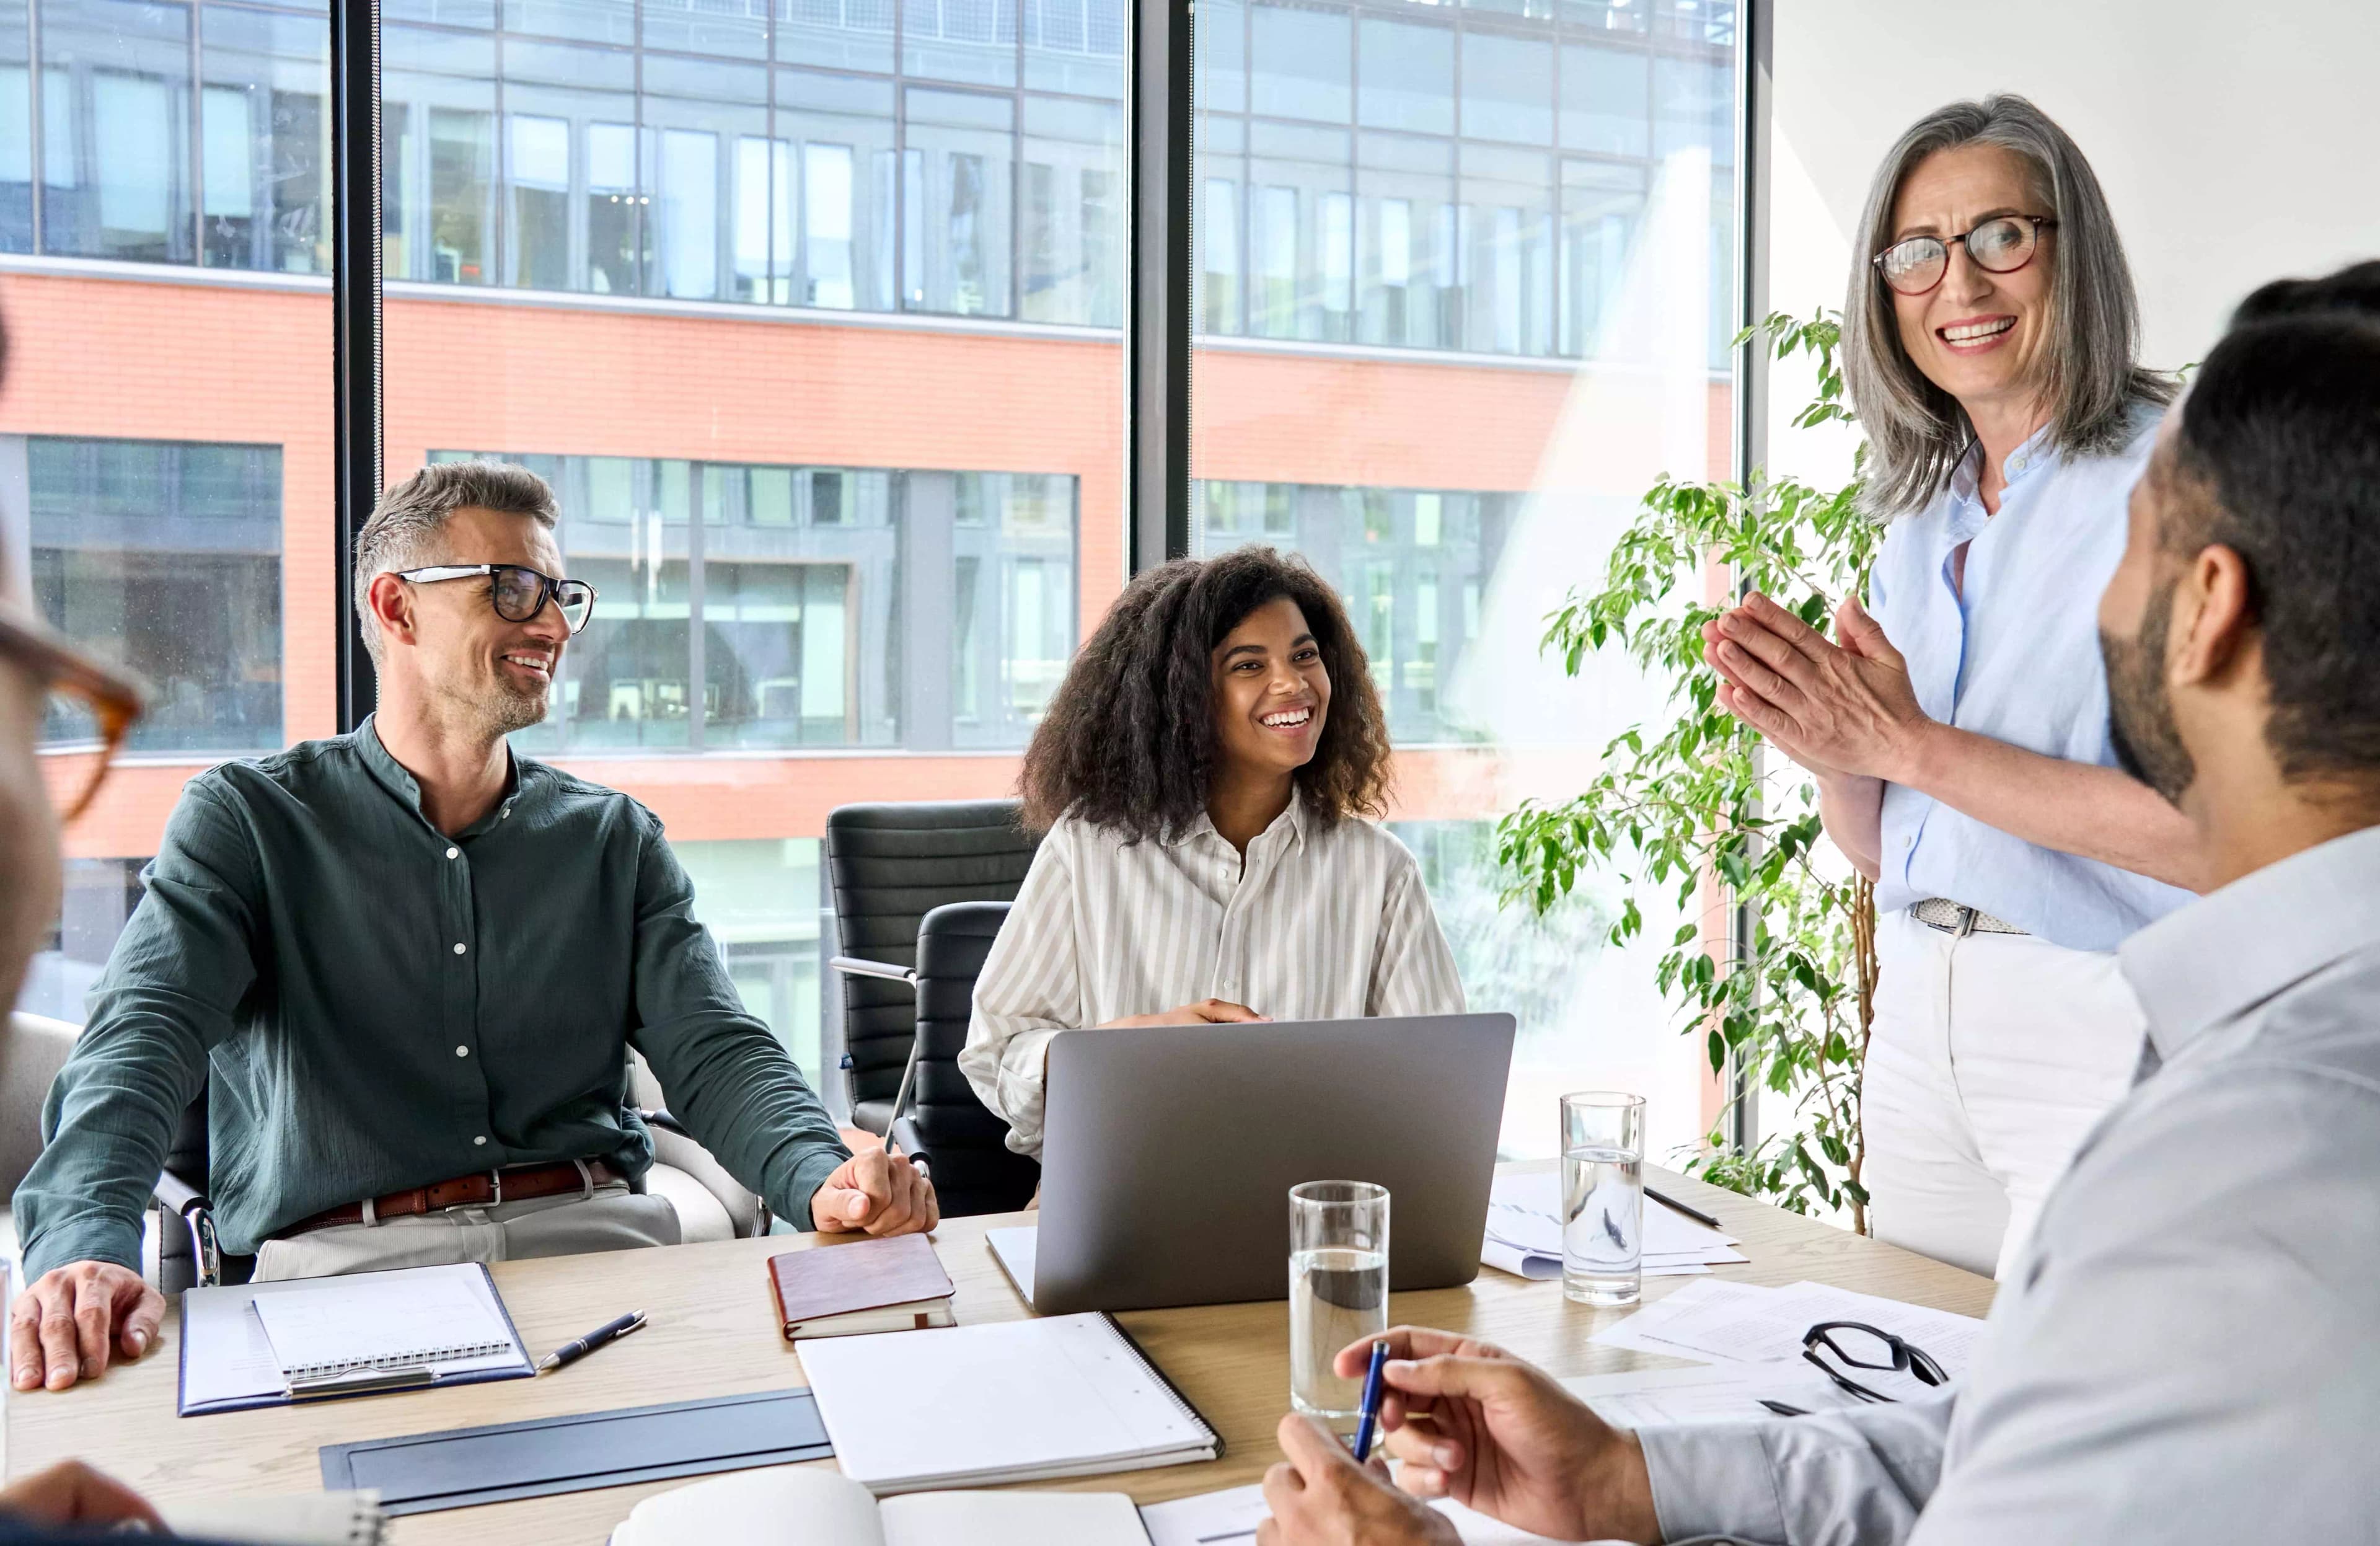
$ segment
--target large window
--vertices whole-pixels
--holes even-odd
[[[823,975],[818,846],[828,810],[845,801],[998,797],[1078,642],[1123,582],[1123,0],[391,0],[383,20],[388,477],[444,457],[491,453],[540,471],[559,493],[565,566],[600,590],[592,623],[567,651],[548,721],[516,738],[520,749],[632,794],[661,814],[697,883],[697,912],[724,948],[740,991],[831,1097],[839,1095],[836,983]]]
[[[688,750],[905,746],[910,749],[1022,747],[1073,651],[1075,527],[1073,480],[1046,475],[887,470],[528,455],[501,456],[540,473],[557,491],[566,517],[559,535],[569,574],[598,588],[594,618],[567,651],[549,722],[520,736],[523,748],[542,754],[654,748]],[[467,453],[436,452],[432,461],[463,459]]]
[[[30,574],[35,604],[51,624],[135,672],[151,688],[151,706],[127,743],[135,752],[256,752],[282,745],[282,460],[279,447],[0,435],[0,469],[22,469],[24,480],[13,489],[0,471],[0,497],[30,512]],[[55,716],[45,730],[51,739],[79,738],[88,728]]]
[[[1257,542],[1303,554],[1342,596],[1399,747],[1396,830],[1417,850],[1475,1006],[1511,1009],[1522,1019],[1504,1140],[1512,1153],[1551,1153],[1559,1090],[1609,1083],[1647,1093],[1657,1152],[1697,1137],[1710,1109],[1695,1047],[1672,1035],[1646,965],[1601,943],[1622,901],[1601,877],[1548,919],[1500,905],[1491,823],[1521,797],[1559,797],[1585,783],[1608,738],[1657,706],[1624,669],[1600,660],[1577,682],[1537,654],[1545,619],[1572,584],[1591,580],[1636,498],[1659,474],[1724,475],[1733,305],[1734,6],[1723,0],[1413,6],[1386,0],[1205,0],[1196,19],[1192,545],[1203,554]]]
[[[742,991],[833,1096],[833,980],[822,973],[818,840],[836,803],[1001,795],[1068,660],[1127,577],[1123,355],[1128,227],[1125,0],[384,0],[381,41],[386,478],[443,457],[494,453],[533,467],[560,492],[565,563],[602,597],[525,750],[637,795],[669,822]],[[1698,1127],[1692,1067],[1630,968],[1597,949],[1605,894],[1537,924],[1498,910],[1489,822],[1520,797],[1573,788],[1639,696],[1620,676],[1571,684],[1536,654],[1543,619],[1658,473],[1706,474],[1726,437],[1734,184],[1733,0],[1205,0],[1195,21],[1193,550],[1264,541],[1304,553],[1347,598],[1399,744],[1397,829],[1417,849],[1476,1003],[1524,1015],[1510,1148],[1543,1150],[1549,1091],[1586,1078],[1646,1086],[1661,1143]],[[0,286],[19,378],[0,402],[0,509],[24,581],[57,622],[146,675],[158,700],[103,810],[71,835],[77,862],[42,1002],[67,1014],[137,895],[137,873],[189,767],[337,730],[333,436],[326,399],[332,183],[327,14],[317,0],[0,0]]]
[[[0,393],[0,576],[44,619],[145,683],[150,702],[96,807],[66,834],[69,871],[55,931],[29,975],[23,1007],[75,1020],[140,891],[138,875],[185,780],[225,757],[261,755],[337,728],[328,623],[333,614],[331,349],[327,12],[319,5],[172,0],[0,0],[0,311],[9,334],[7,390]],[[53,748],[88,744],[97,727],[55,710],[41,729]]]
[[[505,6],[424,4],[392,9],[384,28],[387,274],[396,279],[862,311],[903,310],[1113,327],[1121,323],[1123,0],[1030,6],[1021,32],[1014,6],[985,0],[905,0],[896,56],[893,0],[779,0],[775,6],[516,0]]]
[[[1451,710],[1441,714],[1441,688],[1457,678],[1468,645],[1481,635],[1483,599],[1522,499],[1517,494],[1208,481],[1194,486],[1194,553],[1202,556],[1257,542],[1303,554],[1340,590],[1366,652],[1396,742],[1416,747],[1478,740],[1483,733]]]
[[[832,986],[821,983],[817,843],[827,810],[848,799],[999,795],[1077,642],[1123,579],[1120,334],[1124,300],[1123,0],[388,0],[381,30],[387,479],[438,458],[492,450],[532,466],[560,492],[568,566],[601,588],[597,620],[568,653],[552,715],[521,747],[638,796],[668,820],[741,990],[832,1096]],[[102,810],[77,828],[68,897],[36,986],[39,1008],[71,1017],[139,894],[138,871],[192,766],[335,732],[336,590],[327,386],[331,211],[327,17],[322,6],[245,0],[0,0],[0,306],[10,323],[18,389],[0,398],[0,505],[15,572],[57,623],[142,673],[156,698]]]

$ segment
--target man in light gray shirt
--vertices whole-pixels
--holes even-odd
[[[2277,283],[2250,298],[2168,420],[2131,502],[2129,546],[2100,605],[2116,738],[2124,765],[2192,818],[2219,890],[2134,935],[2120,955],[2149,1022],[2139,1084],[2085,1141],[2000,1294],[1964,1386],[1929,1400],[1777,1421],[1612,1430],[1538,1371],[1479,1343],[1427,1330],[1393,1332],[1388,1443],[1412,1492],[1451,1496],[1524,1528],[1553,1538],[1942,1546],[2380,1539],[2380,1471],[2368,1452],[2380,1428],[2380,262],[2319,281]],[[1261,1546],[1453,1542],[1451,1528],[1291,1417]],[[1363,1347],[1348,1349],[1339,1372],[1361,1373]]]

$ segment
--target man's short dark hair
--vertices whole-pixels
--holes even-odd
[[[2260,288],[2239,308],[2229,331],[2198,370],[2182,402],[2171,470],[2178,498],[2168,517],[2167,544],[2184,553],[2217,543],[2237,551],[2249,571],[2271,701],[2267,740],[2288,779],[2364,778],[2380,773],[2380,262],[2364,262],[2319,280],[2283,280]]]

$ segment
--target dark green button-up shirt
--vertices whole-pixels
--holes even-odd
[[[694,918],[692,890],[654,815],[628,796],[516,757],[510,792],[486,818],[450,840],[421,814],[419,788],[367,723],[353,734],[210,770],[188,782],[145,877],[146,890],[90,1000],[90,1022],[47,1098],[44,1151],[13,1199],[29,1276],[79,1259],[140,1265],[140,1217],[181,1114],[203,1086],[210,1095],[212,1197],[224,1248],[245,1254],[282,1227],[332,1206],[501,1165],[600,1158],[638,1177],[652,1162],[651,1138],[628,1102],[625,1052],[632,1044],[650,1061],[676,1118],[782,1218],[808,1228],[810,1194],[848,1154],[820,1103],[771,1031],[743,1009],[714,944]]]

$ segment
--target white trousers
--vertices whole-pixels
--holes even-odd
[[[565,1195],[485,1207],[459,1208],[365,1223],[340,1224],[262,1243],[257,1255],[254,1282],[323,1276],[404,1267],[519,1260],[678,1244],[681,1235],[674,1208],[662,1196],[632,1193],[625,1181],[594,1187],[592,1196]]]
[[[1929,927],[1902,911],[1878,919],[1879,978],[1864,1083],[1865,1171],[1876,1237],[1972,1271],[1997,1274],[2017,1258],[2048,1193],[2097,1119],[2128,1091],[2139,1059],[2146,1021],[2112,954],[2070,950],[2030,936],[1973,933],[1961,938]]]

